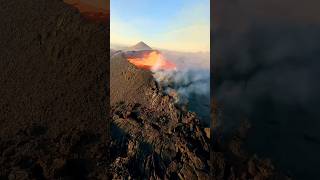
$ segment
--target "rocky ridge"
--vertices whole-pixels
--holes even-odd
[[[234,180],[239,179],[243,180],[252,179],[256,180],[275,179],[289,179],[289,177],[278,171],[269,159],[264,159],[251,154],[246,151],[245,142],[250,126],[245,120],[233,134],[223,135],[222,130],[216,129],[210,132],[201,125],[197,115],[176,104],[174,97],[164,93],[160,85],[154,80],[150,71],[137,68],[126,60],[124,52],[118,51],[111,59],[111,70],[117,73],[111,73],[111,88],[111,99],[113,99],[111,106],[111,130],[110,159],[109,174],[112,179],[142,179],[144,178],[153,179],[227,179]],[[121,94],[122,99],[112,95],[112,91]],[[212,113],[217,113],[217,106],[213,106]],[[136,89],[142,88],[141,92]],[[130,74],[129,78],[125,77]]]
[[[132,78],[128,81],[135,81],[145,73],[148,74],[150,79],[142,79],[145,83],[143,94],[136,90],[134,97],[143,96],[145,101],[129,101],[125,99],[119,100],[112,105],[111,114],[112,120],[111,135],[113,142],[111,145],[111,157],[113,157],[113,162],[110,167],[114,179],[121,178],[137,178],[150,177],[150,179],[160,179],[178,177],[181,179],[187,179],[191,177],[194,179],[209,179],[209,168],[208,164],[209,156],[209,140],[200,124],[199,120],[194,113],[181,110],[176,106],[172,97],[165,95],[152,77],[149,71],[141,70],[133,66],[130,63],[126,66],[122,66],[121,70],[131,74]],[[126,61],[123,55],[122,58],[115,58],[111,59],[111,70],[118,70],[113,61]],[[131,86],[124,89],[115,89],[115,91],[128,95],[132,88]],[[111,72],[111,78],[117,78]],[[119,87],[119,86],[111,86],[112,88]]]

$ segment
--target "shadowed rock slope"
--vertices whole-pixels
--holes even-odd
[[[108,29],[104,26],[86,21],[75,8],[70,7],[59,0],[21,0],[17,1],[3,0],[0,3],[0,16],[1,20],[0,35],[0,141],[0,179],[63,179],[106,178],[106,150],[105,146],[106,136],[106,121],[108,102],[106,89],[108,76]]]

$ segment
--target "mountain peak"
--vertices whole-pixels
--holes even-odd
[[[128,50],[135,51],[147,50],[151,50],[153,49],[142,41],[141,41],[139,42],[135,45],[128,48]]]

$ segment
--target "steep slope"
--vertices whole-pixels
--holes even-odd
[[[146,105],[150,103],[151,96],[152,91],[156,88],[156,84],[153,80],[153,77],[150,71],[141,70],[136,68],[133,64],[129,63],[124,54],[120,52],[116,55],[112,56],[110,63],[110,85],[112,88],[110,92],[110,97],[111,105],[121,102],[133,103],[137,103]]]

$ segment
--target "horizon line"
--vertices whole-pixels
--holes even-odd
[[[163,50],[170,51],[182,52],[187,53],[210,53],[210,50],[185,50],[171,49],[163,48],[159,47],[151,46],[147,43],[144,42],[146,41],[138,41],[138,42],[134,44],[129,44],[131,45],[124,43],[114,43],[110,42],[110,50],[112,45],[116,46],[120,46],[129,47],[133,46],[140,42],[143,42],[153,49]]]

